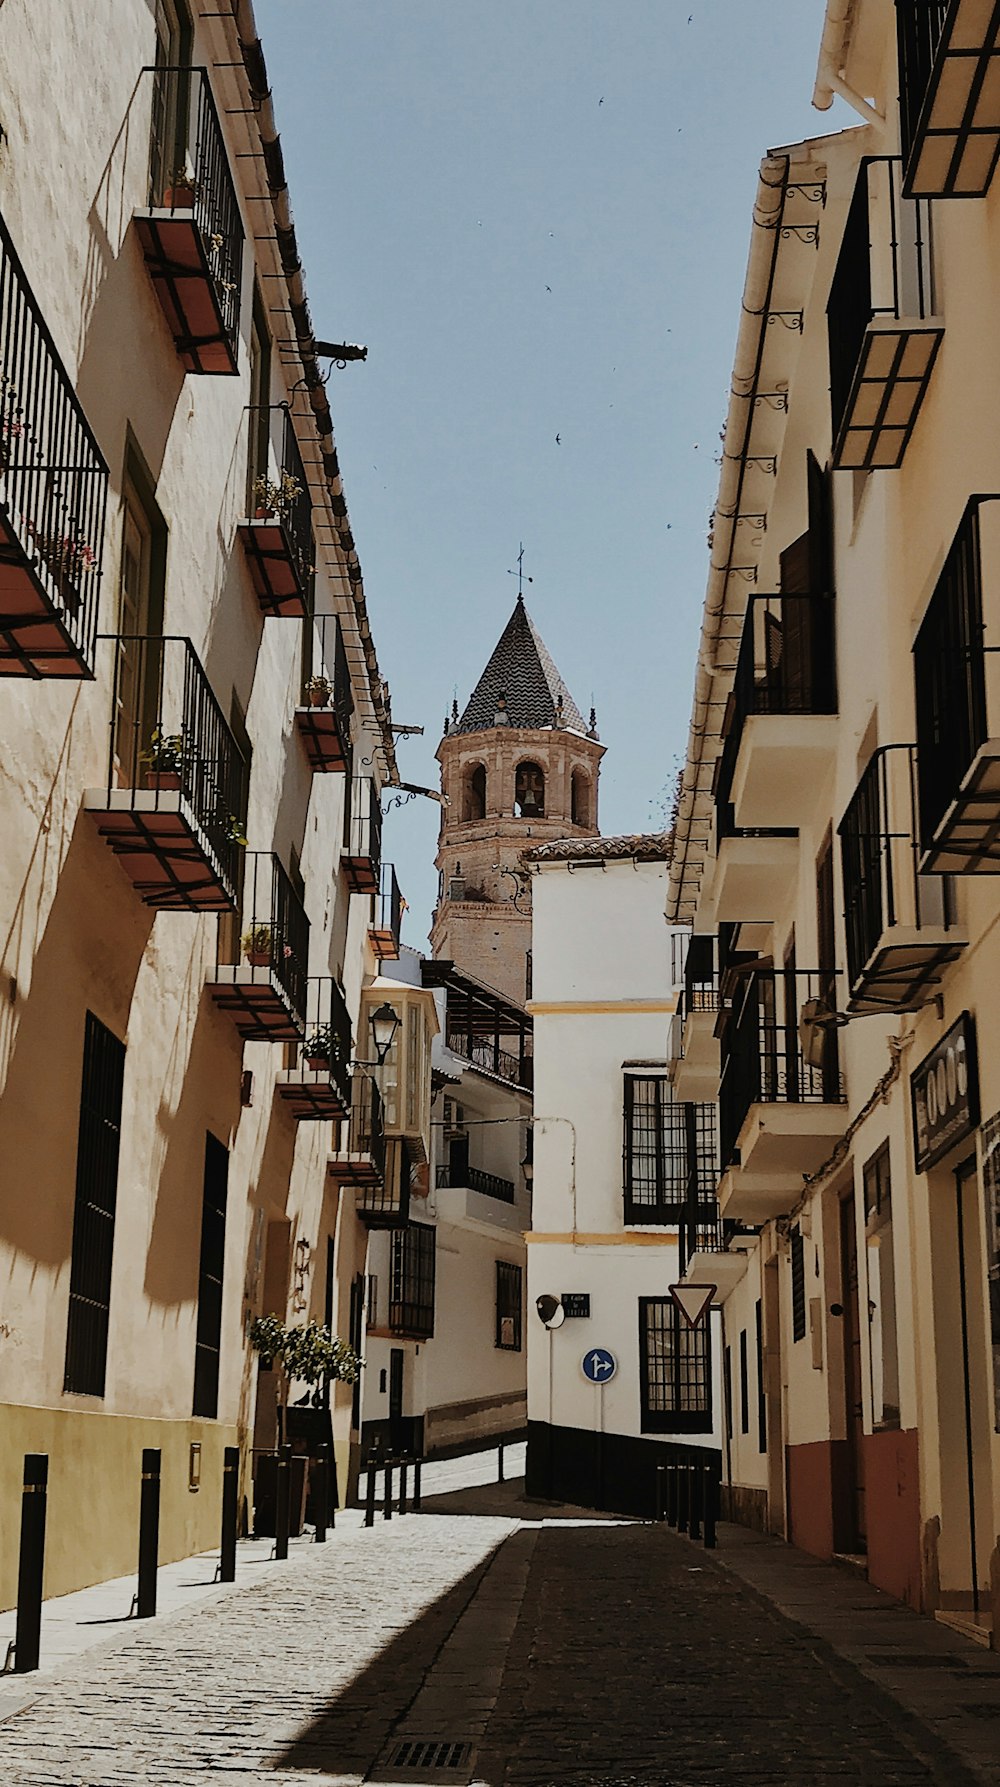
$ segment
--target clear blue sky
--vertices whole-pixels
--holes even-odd
[[[380,659],[398,721],[425,725],[425,738],[399,742],[402,778],[436,785],[435,749],[454,693],[463,705],[513,606],[517,583],[506,574],[524,540],[528,605],[568,686],[584,712],[594,698],[605,746],[600,819],[604,833],[657,827],[685,743],[713,504],[759,159],[768,149],[854,121],[841,106],[826,116],[810,108],[824,0],[423,0],[256,0],[317,335],[368,344],[369,362],[333,373],[330,389],[340,461]],[[385,844],[408,899],[405,939],[423,948],[435,891],[436,804],[421,800],[388,817]]]

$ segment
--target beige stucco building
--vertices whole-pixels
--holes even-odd
[[[692,925],[683,1006],[670,1049],[680,1097],[719,1097],[725,1249],[695,1258],[688,1275],[717,1285],[725,1325],[730,1508],[814,1553],[861,1558],[872,1580],[915,1606],[988,1630],[1000,1516],[1000,1358],[998,1135],[1000,1068],[991,1015],[998,978],[996,629],[1000,599],[1000,455],[995,419],[1000,348],[994,291],[1000,224],[1000,112],[989,77],[995,9],[966,0],[940,7],[829,0],[815,102],[844,96],[864,120],[856,129],[772,152],[762,163],[714,527],[712,557],[667,913]]]
[[[161,1559],[177,1558],[218,1542],[222,1447],[240,1445],[243,1505],[252,1519],[253,1464],[274,1442],[274,1397],[246,1339],[255,1313],[317,1318],[361,1342],[367,1230],[356,1208],[357,1160],[372,1154],[371,1073],[351,1073],[352,1056],[374,1061],[367,1030],[379,960],[398,952],[399,891],[380,857],[380,786],[395,778],[393,736],[316,353],[263,59],[249,0],[201,14],[178,0],[97,0],[85,9],[6,0],[0,43],[5,132],[0,183],[0,1325],[0,1606],[14,1599],[22,1455],[49,1455],[47,1594],[134,1568],[142,1447],[162,1450]],[[341,1498],[357,1460],[359,1399],[335,1385],[332,1418]],[[379,1135],[372,1177],[390,1177],[398,1144]],[[424,1100],[429,1099],[429,1053],[407,1029]],[[428,1122],[405,1105],[394,1133]]]

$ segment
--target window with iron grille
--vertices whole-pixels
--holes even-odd
[[[103,1396],[105,1387],[109,1308],[117,1188],[125,1046],[89,1011],[86,1016],[74,1211],[64,1389],[71,1392]]]
[[[496,1317],[495,1346],[505,1350],[520,1351],[522,1346],[522,1269],[520,1265],[498,1260],[496,1264]]]
[[[757,1393],[758,1447],[760,1453],[766,1452],[767,1444],[766,1399],[765,1394],[762,1302],[758,1298],[755,1307]]]
[[[748,1367],[748,1338],[747,1329],[740,1331],[739,1354],[740,1390],[740,1432],[746,1435],[749,1431],[749,1390]]]
[[[805,1337],[806,1327],[805,1269],[804,1260],[804,1241],[799,1229],[794,1229],[791,1234],[790,1246],[792,1289],[792,1311],[793,1341],[797,1342]]]
[[[418,1339],[430,1339],[434,1331],[435,1291],[435,1229],[429,1225],[412,1222],[392,1232],[389,1326],[392,1333]]]
[[[217,1418],[229,1156],[228,1149],[210,1133],[206,1135],[193,1400],[193,1415],[213,1419]]]
[[[705,1209],[705,1221],[714,1220],[717,1161],[715,1106],[676,1103],[669,1082],[661,1075],[626,1074],[624,1082],[624,1138],[623,1161],[625,1221],[629,1224],[677,1224],[689,1214],[693,1201]]]
[[[712,1416],[710,1328],[704,1322],[692,1330],[683,1319],[672,1298],[639,1298],[639,1329],[641,1432],[678,1433],[711,1431]]]

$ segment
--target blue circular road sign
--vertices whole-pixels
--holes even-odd
[[[592,1347],[586,1352],[582,1360],[582,1369],[585,1376],[591,1383],[602,1384],[609,1382],[617,1372],[617,1362],[614,1356],[608,1349],[601,1347]]]

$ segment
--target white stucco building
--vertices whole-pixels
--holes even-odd
[[[674,1005],[670,936],[663,919],[671,840],[656,836],[556,841],[525,853],[532,877],[535,1055],[533,1214],[528,1243],[528,1493],[645,1515],[654,1511],[657,1464],[690,1456],[718,1458],[721,1404],[719,1354],[714,1328],[687,1329],[670,1295],[689,1247],[714,1226],[715,1107],[679,1104],[666,1076],[666,1035]],[[582,1361],[596,1346],[611,1351],[618,1370],[602,1388],[585,1377]],[[560,1298],[567,1317],[555,1330],[544,1327],[535,1306],[543,1294]]]

